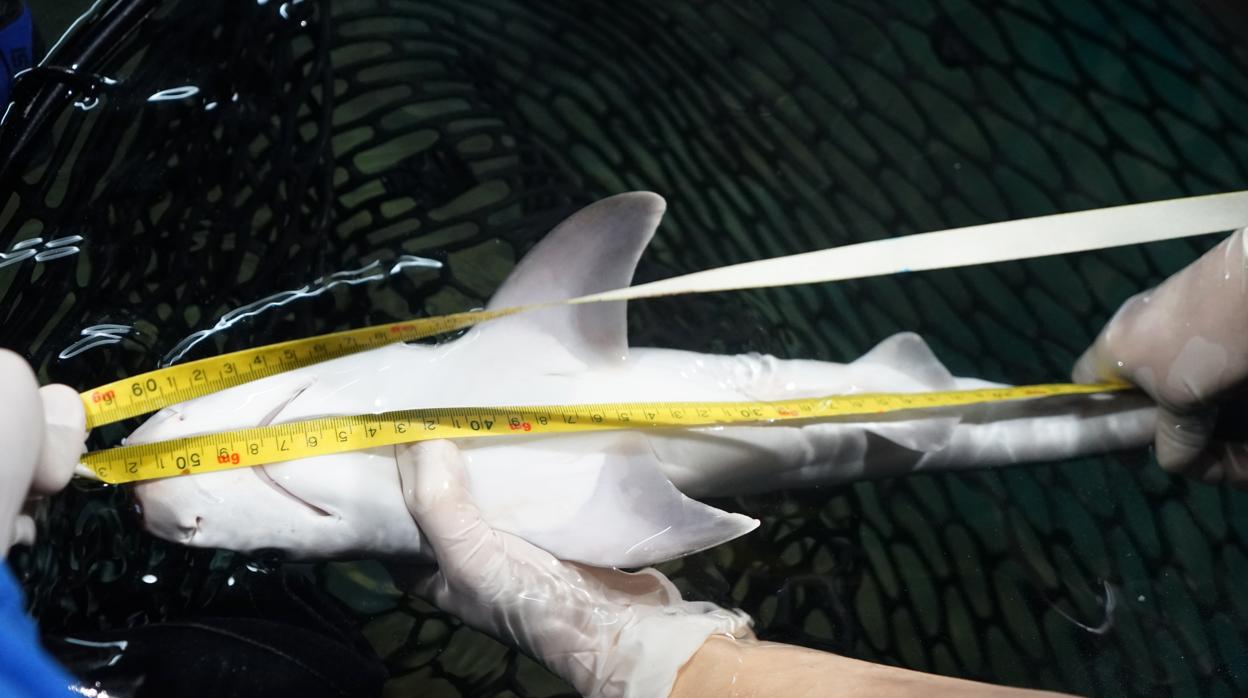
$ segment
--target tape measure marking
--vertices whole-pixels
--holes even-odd
[[[898,237],[722,267],[569,300],[564,303],[584,303],[826,282],[912,271],[938,269],[1082,251],[1213,233],[1248,225],[1248,190],[1068,213]],[[281,372],[395,342],[419,339],[472,326],[481,322],[559,303],[460,313],[350,330],[235,352],[145,373],[82,393],[89,428],[120,421]]]
[[[517,307],[491,311],[473,311],[362,328],[273,344],[188,362],[112,382],[81,394],[86,411],[88,428],[102,426],[279,373],[393,343],[424,338],[464,328],[489,320],[526,311],[530,307]]]
[[[304,458],[426,440],[495,437],[511,435],[543,435],[618,430],[690,428],[735,424],[762,424],[871,415],[1003,401],[1116,391],[1129,387],[1117,384],[1049,384],[946,392],[856,394],[770,402],[711,402],[611,403],[576,405],[414,409],[367,415],[322,418],[98,451],[85,455],[82,462],[103,481],[116,484],[275,463]]]

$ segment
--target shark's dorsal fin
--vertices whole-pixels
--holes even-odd
[[[662,197],[650,192],[632,192],[606,198],[582,209],[561,223],[523,258],[491,299],[488,308],[492,309],[561,300],[623,287],[630,285],[637,262],[658,226],[666,206]],[[555,339],[586,365],[621,359],[627,354],[626,304],[622,302],[557,307],[493,321],[481,327],[484,332],[498,331],[503,328],[533,330]]]

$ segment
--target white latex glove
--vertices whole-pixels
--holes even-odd
[[[35,530],[33,519],[22,512],[29,495],[46,495],[61,491],[69,481],[83,451],[86,434],[84,409],[78,394],[66,385],[52,385],[40,388],[32,370],[22,358],[11,351],[0,349],[0,483],[0,554],[2,559],[13,544],[33,542]]]
[[[1074,380],[1082,382],[1117,379],[1131,382],[1149,394],[1159,405],[1155,444],[1157,460],[1164,469],[1213,483],[1225,482],[1238,487],[1248,487],[1248,442],[1213,439],[1213,428],[1220,407],[1245,399],[1244,391],[1248,386],[1248,237],[1242,229],[1156,288],[1128,299],[1074,368]],[[1241,431],[1248,431],[1248,424],[1237,425]]]
[[[719,608],[712,603],[683,601],[673,584],[653,568],[631,573],[564,562],[514,535],[494,530],[484,522],[468,491],[462,457],[455,445],[445,440],[397,447],[397,456],[406,505],[433,549],[439,568],[407,568],[399,573],[406,588],[472,626],[508,642],[545,664],[586,696],[631,696],[654,698],[669,695],[678,672],[711,635],[752,637],[748,615]]]

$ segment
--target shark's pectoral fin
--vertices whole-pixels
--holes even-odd
[[[592,434],[557,438],[532,438],[524,449],[474,444],[464,449],[471,488],[486,521],[497,528],[517,535],[563,559],[604,567],[640,567],[680,557],[720,544],[755,529],[759,522],[746,516],[724,512],[683,496],[663,475],[658,461],[645,438],[635,434]]]
[[[578,211],[555,228],[522,259],[490,301],[488,308],[493,309],[564,300],[580,296],[629,286],[638,260],[658,227],[666,205],[659,195],[646,192],[633,192],[603,199]],[[519,337],[536,334],[554,337],[579,361],[589,365],[622,359],[627,353],[626,307],[624,302],[557,307],[493,321],[480,327],[479,333],[506,332]]]

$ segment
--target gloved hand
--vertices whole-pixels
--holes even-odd
[[[650,568],[634,574],[564,562],[512,534],[496,531],[484,522],[467,489],[463,460],[456,446],[443,440],[398,447],[397,455],[407,508],[428,540],[438,562],[437,570],[409,568],[396,581],[473,627],[513,644],[564,678],[585,696],[668,696],[679,671],[710,636],[752,637],[749,617],[705,602],[687,602],[664,575]]]
[[[12,352],[0,348],[0,558],[4,557],[13,544],[33,542],[35,530],[34,521],[22,512],[29,494],[46,495],[61,491],[69,481],[83,451],[86,434],[85,414],[81,400],[75,391],[65,385],[52,385],[40,388],[31,369],[21,357]]]
[[[1146,391],[1159,405],[1155,442],[1156,456],[1162,468],[1213,483],[1225,482],[1238,487],[1248,487],[1248,442],[1214,438],[1213,429],[1220,409],[1243,400],[1248,383],[1248,235],[1242,229],[1156,288],[1129,299],[1075,366],[1075,381],[1126,380]]]

